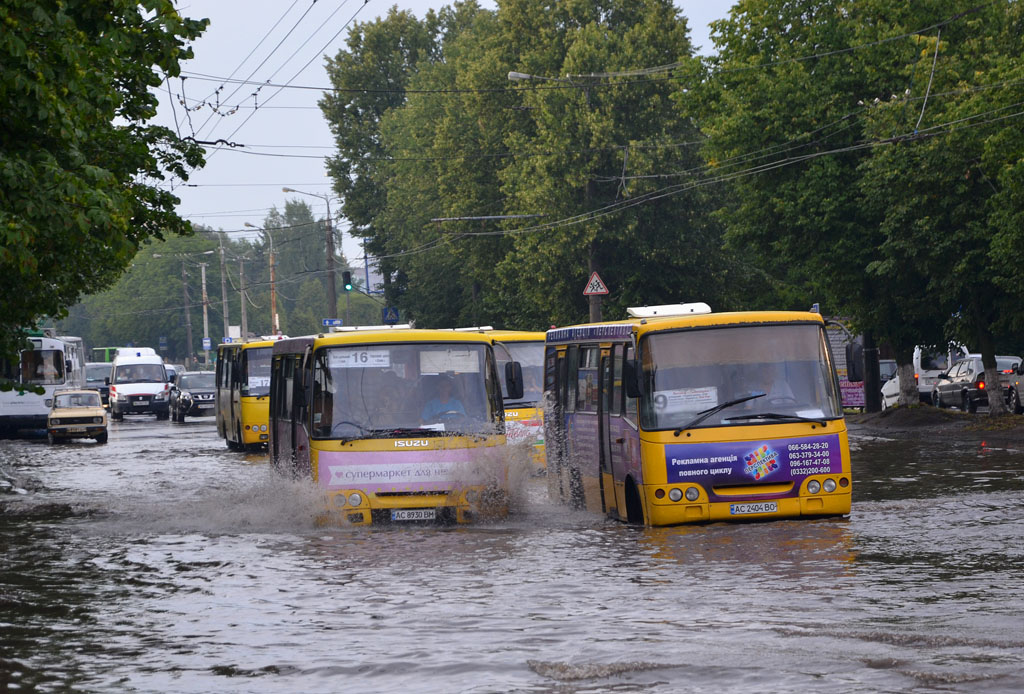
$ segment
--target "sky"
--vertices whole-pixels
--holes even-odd
[[[229,143],[207,148],[207,165],[192,174],[187,184],[174,186],[173,191],[180,199],[178,214],[194,223],[241,234],[252,233],[245,223],[260,227],[272,207],[282,211],[286,200],[298,198],[308,203],[317,219],[329,212],[342,235],[342,250],[351,264],[361,268],[363,255],[358,240],[345,233],[346,223],[336,216],[340,206],[325,171],[324,158],[333,154],[333,137],[317,103],[328,84],[323,55],[335,55],[343,46],[352,23],[372,21],[394,6],[422,17],[429,9],[451,4],[450,0],[204,0],[183,0],[178,10],[187,17],[211,19],[206,32],[193,44],[194,58],[183,63],[183,80],[172,79],[159,91],[160,105],[155,122],[202,141]],[[726,17],[734,0],[676,0],[676,4],[689,21],[692,42],[701,54],[711,53],[708,22]],[[223,82],[226,77],[264,82],[262,88]],[[284,186],[307,194],[282,192]],[[494,2],[482,0],[483,7],[495,8]],[[304,87],[283,89],[275,85],[285,84]]]

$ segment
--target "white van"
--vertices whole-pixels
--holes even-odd
[[[923,402],[934,404],[933,393],[936,383],[941,375],[947,372],[951,366],[968,354],[968,350],[963,345],[950,345],[945,354],[940,349],[918,346],[914,349],[914,371],[917,379],[920,399]]]
[[[114,420],[121,420],[125,414],[155,414],[158,419],[168,419],[170,386],[162,358],[151,348],[120,348],[113,362],[109,382],[109,402],[110,414]]]

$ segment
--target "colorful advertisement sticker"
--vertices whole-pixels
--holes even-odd
[[[669,445],[665,447],[666,457],[667,483],[672,484],[690,481],[699,483],[706,487],[716,484],[768,483],[798,481],[812,474],[837,474],[842,471],[842,451],[838,434],[829,435],[756,441]]]

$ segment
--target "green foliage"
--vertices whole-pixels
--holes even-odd
[[[156,185],[168,172],[185,180],[189,170],[202,164],[201,149],[164,128],[145,124],[154,116],[157,102],[151,90],[160,85],[164,75],[178,75],[180,61],[191,56],[187,42],[199,36],[206,22],[183,19],[168,0],[45,3],[37,0],[10,0],[0,6],[0,177],[0,292],[5,310],[0,321],[0,353],[11,355],[17,348],[20,330],[46,315],[59,316],[82,295],[108,286],[127,266],[145,239],[190,231],[190,225],[175,214],[176,197]]]

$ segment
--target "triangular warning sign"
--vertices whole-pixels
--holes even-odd
[[[596,295],[605,295],[610,292],[595,270],[590,277],[583,293],[585,296]]]

